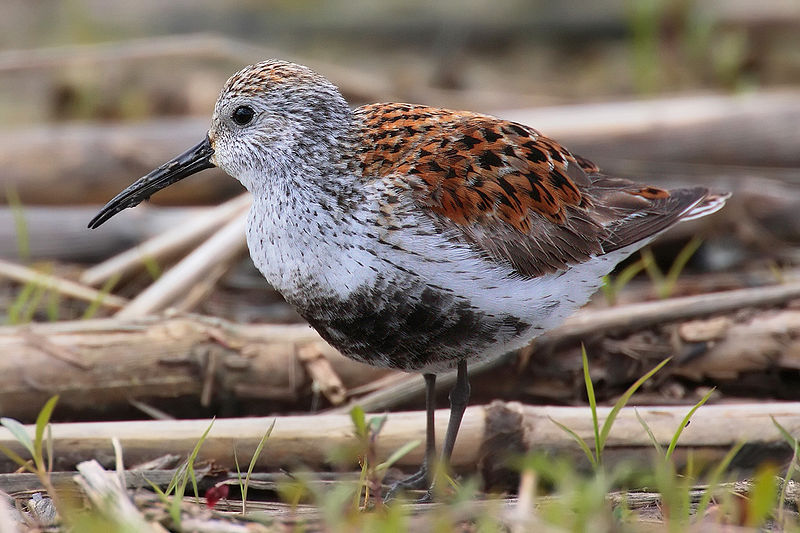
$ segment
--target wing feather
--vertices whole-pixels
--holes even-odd
[[[460,112],[408,104],[374,104],[356,109],[355,114],[361,123],[359,163],[365,179],[390,178],[406,182],[417,206],[434,219],[443,232],[471,245],[488,259],[509,265],[521,276],[532,277],[563,270],[572,265],[651,237],[694,213],[712,212],[723,205],[725,197],[709,195],[704,187],[666,190],[603,175],[591,161],[572,154],[559,144],[527,126],[476,113]]]

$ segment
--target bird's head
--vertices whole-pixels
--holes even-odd
[[[319,165],[325,162],[336,163],[336,150],[349,130],[351,115],[346,102],[337,88],[322,76],[303,66],[279,60],[270,60],[248,66],[235,74],[227,81],[216,102],[211,126],[205,138],[199,143],[136,181],[107,203],[89,224],[89,228],[96,228],[124,209],[136,206],[159,190],[202,170],[216,166],[240,181],[252,192],[271,179],[280,179],[292,164]]]

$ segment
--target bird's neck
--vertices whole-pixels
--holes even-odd
[[[362,189],[358,179],[359,169],[355,147],[358,137],[357,127],[348,108],[347,116],[329,121],[324,128],[307,128],[299,129],[295,135],[262,155],[261,168],[254,168],[239,176],[239,180],[250,190],[256,201],[270,207],[276,216],[303,216],[305,206],[313,207],[332,212],[346,208],[359,200]]]

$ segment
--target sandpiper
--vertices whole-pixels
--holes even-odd
[[[617,263],[678,222],[708,215],[722,208],[728,196],[711,194],[702,186],[667,190],[605,175],[591,162],[578,156],[528,126],[482,114],[401,103],[380,103],[351,109],[335,85],[305,66],[271,59],[245,68],[229,78],[217,100],[209,132],[202,142],[143,177],[112,199],[88,225],[94,229],[123,209],[137,205],[158,190],[213,165],[239,180],[254,196],[246,233],[250,255],[264,276],[329,343],[348,356],[368,364],[424,373],[426,385],[427,427],[426,457],[421,470],[393,488],[429,487],[435,451],[433,421],[436,373],[457,366],[457,381],[450,394],[451,414],[440,458],[449,461],[470,392],[466,364],[521,348],[583,305]]]

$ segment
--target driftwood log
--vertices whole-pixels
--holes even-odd
[[[73,409],[98,410],[127,404],[133,398],[170,398],[187,395],[199,397],[206,406],[212,401],[262,400],[295,404],[313,393],[312,383],[316,383],[319,392],[333,401],[344,400],[342,390],[362,386],[384,375],[386,371],[357,363],[340,355],[326,344],[307,326],[245,326],[196,316],[181,318],[151,317],[147,319],[122,321],[103,319],[0,328],[0,351],[7,355],[0,359],[0,372],[4,377],[0,392],[0,410],[4,415],[29,420],[36,414],[48,397],[60,393],[62,406]]]
[[[588,408],[532,406],[498,401],[486,406],[474,406],[467,409],[453,456],[453,465],[461,471],[475,471],[476,465],[489,480],[506,467],[508,459],[514,454],[559,450],[580,457],[582,453],[569,435],[553,421],[566,425],[589,443],[593,442],[592,418]],[[352,421],[348,415],[326,415],[225,419],[216,419],[198,455],[199,460],[211,461],[221,468],[234,469],[234,446],[240,462],[245,464],[268,428],[275,421],[274,429],[257,463],[260,469],[302,466],[318,469],[331,464],[332,451],[355,444]],[[168,454],[188,455],[210,424],[210,420],[171,420],[52,424],[57,469],[71,469],[81,461],[95,459],[108,467],[116,460],[111,438],[119,439],[125,464],[135,464]],[[776,461],[789,460],[791,451],[773,422],[773,418],[794,435],[800,434],[800,403],[763,403],[734,405],[708,405],[698,410],[682,433],[676,457],[679,463],[683,453],[691,447],[708,460],[718,460],[737,442],[744,441],[753,445],[746,459],[769,454]],[[657,441],[666,447],[690,408],[680,406],[625,408],[621,411],[609,435],[603,457],[611,463],[622,458],[648,457],[654,446],[636,414],[646,421]],[[376,442],[377,460],[385,460],[394,451],[414,440],[424,441],[425,417],[423,412],[399,412],[390,414]],[[399,466],[417,466],[423,458],[425,446],[418,446],[399,460]],[[0,443],[24,455],[25,451],[4,427],[0,432]],[[443,438],[448,412],[443,410],[436,412],[437,439]],[[598,412],[601,425],[610,410],[602,406]],[[13,466],[3,457],[0,463],[6,470]],[[356,462],[338,467],[353,468]]]

